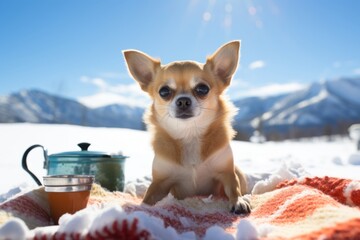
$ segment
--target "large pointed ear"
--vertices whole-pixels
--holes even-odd
[[[126,61],[128,69],[133,78],[139,83],[142,90],[147,91],[148,89],[149,84],[154,80],[156,73],[160,67],[160,61],[155,59],[144,53],[139,51],[133,50],[125,50],[124,52],[123,50],[124,57]]]
[[[237,68],[238,64],[240,44],[240,41],[232,41],[220,47],[215,53],[208,57],[204,68],[209,68],[212,73],[215,74],[227,87],[230,83],[231,79]]]

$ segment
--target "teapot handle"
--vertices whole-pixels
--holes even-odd
[[[34,148],[41,147],[43,149],[44,159],[45,159],[44,166],[48,165],[47,164],[47,151],[42,145],[37,144],[30,146],[24,153],[22,159],[22,166],[25,171],[30,174],[30,175],[35,181],[38,185],[39,186],[41,186],[42,185],[40,181],[33,172],[32,172],[28,169],[27,162],[27,157],[31,150],[36,149]]]

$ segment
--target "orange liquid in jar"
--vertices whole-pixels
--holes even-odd
[[[86,207],[87,205],[90,194],[90,191],[81,191],[77,192],[48,192],[48,198],[50,206],[50,210],[53,221],[54,220],[55,224],[58,224],[58,221],[61,216],[66,213],[74,214],[76,212]]]

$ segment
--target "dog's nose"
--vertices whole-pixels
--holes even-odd
[[[181,98],[177,99],[176,104],[178,108],[179,109],[184,110],[188,109],[191,105],[192,103],[190,98],[188,97],[179,97]]]

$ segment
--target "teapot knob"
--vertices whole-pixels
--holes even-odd
[[[89,146],[92,145],[90,143],[82,142],[83,143],[79,143],[78,145],[81,149],[81,151],[87,151]]]

